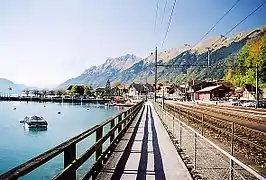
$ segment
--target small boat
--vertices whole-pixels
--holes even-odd
[[[20,123],[24,123],[25,126],[29,128],[47,128],[48,123],[47,122],[43,117],[34,115],[35,116],[29,117],[26,116],[24,119],[25,120],[20,121]]]
[[[59,112],[58,110],[58,114],[61,114],[60,110]]]
[[[13,110],[16,110],[16,107],[14,107]]]

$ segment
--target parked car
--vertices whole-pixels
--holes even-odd
[[[266,100],[260,100],[259,103],[259,107],[262,108],[266,108]]]
[[[256,107],[256,101],[248,101],[244,103],[241,105],[244,107]]]

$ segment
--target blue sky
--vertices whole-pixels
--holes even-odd
[[[157,0],[105,0],[101,1],[83,0],[8,0],[0,2],[0,77],[4,77],[18,83],[43,87],[53,87],[72,77],[79,75],[87,68],[93,65],[97,65],[103,63],[107,57],[115,57],[130,53],[143,57],[149,55],[154,49],[156,45],[160,46],[166,29],[171,7],[174,0],[167,0],[167,7],[163,19],[163,11],[165,0],[159,0],[159,7],[157,23],[157,27],[154,34],[155,14]],[[193,44],[198,41],[203,34],[234,4],[235,0],[178,0],[174,14],[171,27],[167,38],[165,42],[164,49],[172,48],[184,44]],[[242,19],[261,3],[263,0],[241,0],[239,3],[217,27],[211,32],[209,36],[219,35],[224,33]],[[233,32],[255,28],[266,24],[266,5],[255,14],[248,19]]]

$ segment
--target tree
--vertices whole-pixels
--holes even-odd
[[[226,73],[224,80],[227,82],[231,82],[232,81],[233,71],[231,68],[229,68]]]
[[[25,89],[24,92],[28,98],[30,92],[29,89]]]
[[[33,92],[34,96],[39,96],[40,95],[40,91],[38,89],[34,89]]]
[[[86,86],[87,85],[83,86],[84,90],[84,95],[88,96],[92,96],[93,95],[92,92],[93,89],[90,85]]]
[[[48,93],[48,90],[47,89],[43,89],[42,92],[43,97],[46,97]]]
[[[118,81],[117,80],[114,84],[115,87],[117,87],[121,85],[122,84]]]
[[[108,79],[106,83],[105,92],[105,93],[107,96],[110,95],[111,91],[111,87],[109,79]]]
[[[72,85],[71,91],[73,94],[78,93],[78,89],[77,85]]]
[[[59,96],[61,96],[66,92],[62,89],[60,89],[56,91],[56,95]]]
[[[120,95],[119,85],[120,87],[121,85],[122,84],[118,81],[117,80],[114,84],[115,92],[114,91],[115,95]]]
[[[245,84],[251,84],[255,85],[256,83],[256,70],[255,66],[258,65],[258,72],[259,86],[261,87],[266,86],[266,34],[263,35],[263,36],[258,39],[252,40],[246,43],[238,53],[238,54],[234,59],[229,61],[234,64],[233,65],[238,67],[236,70],[228,69],[226,74],[225,77],[225,81],[227,81],[232,82],[234,85],[238,86],[242,86]]]

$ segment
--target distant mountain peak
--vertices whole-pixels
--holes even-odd
[[[11,84],[15,84],[13,82],[5,78],[0,78],[0,82],[2,83]]]
[[[211,63],[223,62],[226,58],[235,54],[245,45],[247,41],[254,38],[259,38],[264,33],[266,33],[266,26],[264,26],[259,28],[247,31],[243,31],[235,34],[229,37],[221,36],[211,37],[204,40],[199,43],[194,47],[188,44],[184,44],[180,46],[167,50],[158,52],[158,63],[166,64],[185,65],[189,67],[178,68],[172,70],[166,69],[163,67],[158,68],[158,80],[161,81],[165,78],[171,77],[175,82],[183,81],[194,68],[190,65],[194,63],[197,64],[206,64],[207,58],[207,51],[210,47],[212,51],[211,59]],[[133,54],[128,53],[122,56],[111,58],[107,58],[103,64],[86,69],[80,76],[70,79],[59,86],[64,88],[71,84],[90,84],[95,87],[104,86],[108,78],[111,82],[118,81],[124,84],[128,84],[132,82],[146,82],[146,76],[148,80],[153,81],[154,71],[154,53],[144,58],[137,57]],[[224,71],[221,70],[216,72],[217,76],[216,78],[221,78]],[[203,78],[205,73],[204,69],[199,69],[198,74]]]
[[[28,86],[26,86],[22,84],[17,84],[12,82],[12,81],[5,78],[0,78],[0,94],[3,93],[19,93],[27,87]],[[12,91],[9,90],[9,87],[13,88],[12,89]]]

